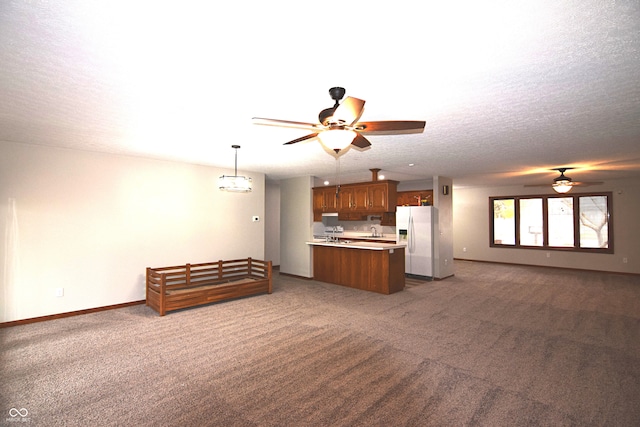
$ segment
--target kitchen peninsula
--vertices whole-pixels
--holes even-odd
[[[405,264],[404,253],[405,245],[401,244],[370,241],[327,241],[323,239],[316,239],[306,243],[313,247],[313,268],[314,280],[326,282],[384,294],[390,294],[403,290],[405,281]]]

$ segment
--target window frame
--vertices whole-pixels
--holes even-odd
[[[563,251],[589,253],[599,253],[614,254],[613,213],[613,192],[597,192],[595,193],[569,193],[547,195],[495,196],[489,197],[489,247],[494,248],[526,249]],[[580,198],[589,197],[607,197],[607,238],[608,236],[607,248],[596,248],[580,247]],[[574,245],[571,247],[549,246],[549,238],[548,199],[556,199],[558,198],[573,198],[573,223]],[[520,199],[542,199],[542,222],[543,244],[538,246],[520,244]],[[515,244],[511,244],[495,243],[494,226],[494,203],[498,200],[513,200],[514,206],[514,210]]]

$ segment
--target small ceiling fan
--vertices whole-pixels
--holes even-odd
[[[550,169],[560,172],[560,176],[554,178],[553,182],[551,186],[556,192],[561,193],[566,193],[571,190],[572,186],[583,186],[598,185],[604,182],[578,182],[574,181],[569,177],[563,174],[568,170],[575,169],[571,167],[563,167],[561,168],[556,168]],[[546,187],[550,184],[537,184],[535,185],[525,185],[525,187]]]
[[[308,130],[312,133],[285,143],[284,145],[292,144],[318,137],[323,144],[337,154],[350,145],[363,149],[368,147],[372,144],[361,134],[392,134],[421,133],[424,129],[425,121],[380,121],[362,122],[358,121],[363,113],[365,101],[354,97],[347,97],[340,103],[345,94],[345,89],[341,87],[334,87],[329,90],[330,97],[335,101],[334,106],[321,111],[318,117],[319,123],[309,123],[256,117],[252,119],[255,124],[288,127],[299,128]]]

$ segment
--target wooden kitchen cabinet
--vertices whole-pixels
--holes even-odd
[[[360,211],[367,211],[369,206],[368,191],[368,186],[364,185],[361,185],[353,187],[353,196],[354,206],[353,210]]]
[[[338,220],[341,221],[364,221],[367,219],[367,215],[362,212],[347,212],[341,211],[339,212],[338,213]]]
[[[349,187],[345,187],[341,186],[338,196],[337,200],[338,208],[338,212],[339,214],[348,212],[354,210],[355,205],[353,188]]]
[[[357,212],[363,212],[367,210],[368,204],[368,191],[367,186],[359,185],[346,185],[341,187],[338,199],[338,213]]]
[[[397,181],[379,181],[359,184],[346,184],[341,186],[337,198],[335,194],[336,187],[318,187],[313,189],[313,203],[314,221],[321,221],[322,212],[338,212],[339,220],[350,221],[359,221],[366,220],[367,215],[380,215],[384,218],[383,225],[395,225],[395,218],[391,218],[390,213],[394,216],[397,198]]]
[[[338,211],[336,193],[336,186],[324,187],[313,188],[313,209],[314,221],[321,221],[322,213],[334,213]]]
[[[405,191],[397,192],[397,206],[419,206],[422,199],[426,198],[429,204],[432,205],[433,203],[433,190],[417,190],[415,191]]]
[[[341,187],[338,198],[338,219],[341,221],[358,221],[365,220],[366,216],[363,214],[362,209],[358,209],[358,206],[364,206],[364,203],[361,192],[358,192],[356,187]],[[359,200],[355,197],[361,198]]]
[[[394,212],[384,212],[382,215],[380,225],[385,226],[396,226],[396,213]]]
[[[405,279],[405,259],[404,248],[396,248],[392,250],[372,250],[337,246],[313,246],[313,278],[316,280],[383,294],[390,294],[403,290]]]
[[[375,212],[390,212],[395,211],[395,205],[389,201],[395,201],[397,197],[396,185],[391,185],[387,182],[382,183],[370,184],[367,187],[367,196],[368,210]]]
[[[342,186],[340,192],[338,211],[343,212],[352,211],[370,213],[395,212],[395,202],[397,198],[397,183],[393,181],[382,182],[359,184],[351,184]]]

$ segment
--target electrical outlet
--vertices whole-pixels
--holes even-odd
[[[465,247],[463,247],[463,252],[467,252],[467,248]]]
[[[626,264],[627,262],[628,264],[628,259],[627,257],[623,257],[622,260],[622,262]]]
[[[546,257],[549,258],[550,258],[551,254],[550,252],[546,252]]]

